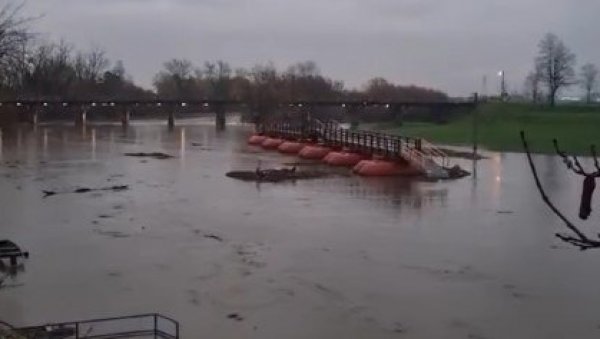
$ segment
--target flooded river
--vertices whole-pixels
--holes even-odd
[[[125,131],[119,126],[99,125],[82,128],[54,125],[2,130],[0,153],[0,238],[10,238],[32,253],[22,270],[0,288],[0,319],[19,325],[25,325],[159,311],[180,321],[184,338],[596,338],[600,335],[600,251],[581,252],[558,241],[552,234],[564,228],[542,203],[522,154],[492,154],[477,165],[477,177],[435,183],[404,179],[365,179],[347,175],[347,171],[337,171],[333,177],[285,184],[254,184],[224,177],[227,170],[254,169],[261,158],[263,167],[278,166],[296,159],[248,147],[245,142],[251,128],[231,125],[225,132],[217,133],[212,126],[181,122],[172,132],[162,123],[137,123]],[[535,156],[541,176],[551,197],[574,219],[577,214],[581,180],[567,173],[561,162],[553,156]],[[43,190],[67,192],[79,187],[102,187],[129,184],[129,190],[58,194],[44,199]],[[126,157],[122,153],[162,151],[175,157],[163,160]],[[584,228],[592,234],[600,231],[598,214]],[[464,168],[471,169],[470,161],[457,160]]]

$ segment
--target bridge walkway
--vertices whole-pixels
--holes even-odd
[[[447,170],[450,166],[449,157],[438,147],[424,139],[401,136],[363,130],[353,130],[341,127],[337,122],[325,122],[315,119],[311,119],[306,123],[300,123],[278,122],[262,125],[260,129],[262,133],[275,137],[297,140],[311,140],[329,147],[346,149],[350,151],[364,154],[381,156],[388,159],[406,161],[429,177],[443,178],[448,176]]]

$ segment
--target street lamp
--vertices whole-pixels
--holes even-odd
[[[506,72],[502,70],[498,72],[498,76],[501,78],[500,89],[500,97],[501,101],[504,101],[507,95],[506,90],[505,73]]]

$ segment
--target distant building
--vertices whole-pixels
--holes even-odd
[[[561,96],[563,97],[559,97],[558,101],[563,102],[582,102],[582,98],[574,96]]]

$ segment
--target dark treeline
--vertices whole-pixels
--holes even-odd
[[[229,99],[247,102],[261,111],[270,111],[280,103],[296,101],[343,100],[410,101],[439,102],[448,101],[447,95],[441,92],[416,86],[401,86],[395,85],[382,78],[374,78],[361,90],[347,90],[342,82],[321,75],[318,67],[314,61],[300,62],[290,66],[284,71],[280,71],[271,63],[257,65],[249,69],[239,68],[234,71],[225,61],[206,62],[202,68],[197,68],[188,60],[174,59],[164,64],[164,69],[155,76],[154,83],[158,97],[174,99]]]
[[[164,68],[154,76],[154,90],[144,89],[133,82],[121,61],[111,62],[101,48],[95,48],[85,51],[78,51],[71,45],[62,41],[37,43],[25,46],[20,57],[0,65],[0,96],[5,99],[18,98],[41,99],[83,99],[87,98],[108,99],[136,99],[151,98],[199,100],[206,99],[237,100],[251,102],[277,102],[333,100],[420,101],[445,101],[449,98],[442,92],[416,86],[398,86],[382,78],[373,78],[360,90],[347,90],[342,81],[336,81],[322,75],[314,61],[298,62],[281,72],[270,63],[255,66],[249,69],[238,68],[233,71],[230,65],[225,61],[205,62],[203,67],[196,67],[188,60],[174,59],[164,63]]]
[[[327,101],[336,100],[369,101],[415,101],[438,102],[449,100],[444,92],[415,86],[399,86],[379,77],[371,80],[359,89],[347,89],[342,82],[322,75],[316,63],[312,61],[298,62],[281,71],[271,63],[259,64],[249,68],[234,68],[224,61],[206,62],[197,65],[186,59],[175,59],[165,62],[154,78],[152,90],[138,86],[127,73],[123,62],[110,60],[103,49],[96,47],[86,50],[80,50],[65,41],[40,41],[35,34],[30,33],[29,24],[31,19],[20,16],[22,6],[8,4],[0,8],[0,99],[8,100],[13,99],[66,99],[120,100],[157,99],[196,100],[211,99],[244,101],[253,115],[268,116],[282,111],[282,103],[293,101]]]
[[[72,45],[62,41],[58,43],[48,42],[30,44],[24,47],[20,56],[9,63],[4,64],[0,74],[0,92],[3,99],[21,98],[34,99],[77,99],[92,98],[105,99],[150,98],[154,97],[154,93],[139,87],[127,76],[122,62],[118,61],[112,64],[101,49],[93,48],[88,51],[76,51]]]
[[[207,62],[198,67],[188,60],[176,59],[165,62],[163,68],[154,76],[154,90],[145,89],[135,84],[120,61],[112,62],[101,48],[93,48],[83,51],[64,41],[57,42],[39,41],[35,34],[30,33],[29,23],[33,20],[21,16],[22,6],[9,4],[0,7],[0,97],[5,98],[66,98],[70,99],[89,98],[109,99],[132,98],[207,99],[231,99],[248,101],[259,106],[267,103],[303,100],[333,100],[340,99],[414,101],[443,101],[448,99],[444,93],[420,87],[395,85],[382,78],[374,78],[359,90],[347,90],[343,83],[321,75],[318,66],[313,61],[301,62],[290,66],[282,72],[271,63],[261,64],[247,69],[241,68],[234,69],[225,61]]]

